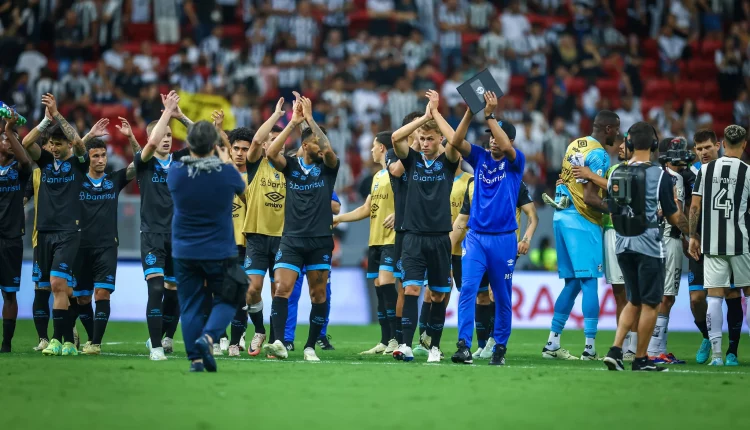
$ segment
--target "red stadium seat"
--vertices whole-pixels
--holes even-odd
[[[645,85],[644,92],[651,98],[661,99],[662,100],[670,97],[674,95],[674,89],[673,85],[671,81],[666,79],[652,79],[647,81]]]
[[[696,80],[702,81],[715,80],[718,72],[717,71],[715,63],[713,59],[709,60],[694,59],[689,62],[688,65],[689,72],[691,79]]]
[[[133,55],[137,54],[141,52],[141,42],[127,42],[123,44],[123,50]]]
[[[659,76],[659,70],[658,61],[655,59],[644,59],[641,68],[641,76],[644,80],[652,78]]]
[[[650,58],[658,58],[659,54],[659,50],[657,42],[655,39],[647,39],[642,41],[643,57]]]
[[[132,23],[127,25],[125,30],[128,40],[135,42],[140,42],[146,40],[155,40],[155,31],[154,24],[150,23],[140,24],[136,23]]]
[[[100,117],[104,118],[108,118],[111,120],[117,120],[118,117],[128,117],[128,110],[125,106],[118,104],[114,104],[112,105],[103,105],[101,109]]]
[[[526,90],[526,76],[522,75],[512,75],[510,80],[509,95],[519,96],[524,97]]]
[[[710,100],[720,99],[720,94],[718,85],[719,84],[715,81],[708,80],[710,81],[701,82],[702,98]]]
[[[223,37],[230,39],[235,42],[244,40],[245,34],[244,28],[240,25],[228,25],[223,27]]]
[[[619,94],[619,81],[616,79],[599,79],[597,82],[597,86],[599,89],[602,97],[611,98],[609,99],[617,98]]]
[[[680,101],[684,101],[686,99],[690,99],[694,101],[699,100],[702,96],[702,82],[681,80],[676,83],[675,89],[677,97]]]
[[[729,121],[733,120],[733,114],[734,102],[722,102],[718,101],[713,103],[713,107],[709,112],[713,117],[715,121]]]
[[[586,87],[586,81],[582,78],[568,78],[565,82],[568,94],[573,96],[577,96],[581,94],[585,91]]]
[[[97,65],[97,62],[84,62],[83,65],[82,70],[85,75],[88,75],[91,71],[95,69]]]
[[[715,110],[715,102],[710,100],[698,100],[696,103],[696,107],[698,115],[699,114],[706,113],[710,113]]]
[[[648,114],[651,109],[658,106],[662,105],[664,101],[660,99],[646,99],[644,97],[641,101],[641,107],[643,118],[648,121]]]
[[[704,40],[701,46],[701,53],[704,57],[713,58],[716,50],[721,50],[723,46],[723,42],[720,40]]]

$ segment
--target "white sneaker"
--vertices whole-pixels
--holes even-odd
[[[724,363],[722,358],[720,357],[714,357],[710,363],[707,365],[712,366],[724,366]]]
[[[228,356],[231,357],[239,357],[240,355],[240,349],[238,345],[230,345],[228,349]]]
[[[239,347],[241,350],[245,350],[246,346],[245,335],[245,333],[243,333],[239,342]]]
[[[479,358],[484,359],[490,359],[492,356],[494,347],[496,344],[496,340],[495,342],[494,338],[490,337],[488,340],[486,345],[481,354]]]
[[[160,361],[167,360],[163,347],[160,347],[156,348],[151,348],[150,356],[150,360],[155,361]]]
[[[388,344],[384,352],[383,351],[383,355],[391,355],[397,348],[398,350],[398,343],[395,339],[391,339]]]
[[[437,363],[441,361],[441,351],[436,347],[432,347],[430,350],[427,362],[430,363]]]
[[[223,355],[223,351],[220,344],[218,343],[214,343],[213,346],[213,355],[215,356],[219,356]]]
[[[314,348],[310,347],[304,349],[303,354],[304,361],[308,361],[319,362],[320,360],[317,356]]]
[[[270,355],[278,359],[284,359],[288,358],[288,351],[284,345],[280,340],[276,340],[274,343],[268,344],[263,345],[262,350],[268,355]]]
[[[227,351],[228,351],[229,347],[229,339],[227,338],[221,338],[219,344],[220,342],[220,348],[222,352]]]
[[[431,347],[431,336],[428,336],[426,330],[420,337],[420,345],[429,351]]]
[[[47,339],[41,338],[40,337],[38,346],[33,348],[34,351],[41,351],[45,349],[49,344],[49,340]]]
[[[361,352],[360,355],[372,355],[379,354],[383,353],[386,349],[387,347],[384,343],[379,343],[371,349]]]
[[[162,341],[162,346],[164,350],[164,352],[168,354],[173,352],[173,339],[168,337],[165,337]]]
[[[266,334],[255,333],[251,341],[250,346],[247,351],[250,356],[257,356],[260,352],[263,345],[266,339]]]
[[[571,360],[579,360],[579,358],[570,354],[567,350],[563,348],[559,348],[555,350],[548,350],[547,348],[543,348],[542,357],[546,359]]]
[[[393,352],[394,359],[407,362],[413,361],[414,355],[411,347],[406,346],[406,344],[401,344],[396,351]]]
[[[481,355],[484,349],[482,347],[478,347],[476,351],[472,354],[472,358],[475,359],[480,359],[481,357]]]

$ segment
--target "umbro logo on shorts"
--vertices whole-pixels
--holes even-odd
[[[282,251],[280,250],[276,253],[275,260],[275,261],[279,261],[282,257]]]

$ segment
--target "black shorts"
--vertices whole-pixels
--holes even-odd
[[[405,232],[396,231],[395,234],[394,252],[393,256],[396,261],[396,269],[394,272],[394,277],[402,279],[403,277],[403,267],[402,263],[403,243]]]
[[[40,271],[40,275],[39,280],[40,286],[49,286],[50,280],[52,276],[66,279],[70,285],[73,281],[73,271],[79,247],[81,233],[78,231],[60,231],[58,232],[38,232],[37,246],[38,250],[38,260]]]
[[[273,266],[276,255],[278,253],[281,237],[269,236],[261,234],[250,233],[246,235],[246,251],[243,266],[247,275],[256,275],[265,276],[267,270],[270,274],[270,278],[273,279]]]
[[[333,236],[317,237],[293,237],[285,236],[280,239],[279,249],[275,257],[275,261],[274,270],[282,268],[293,270],[301,274],[303,266],[307,272],[318,270],[330,270],[332,253],[334,248]]]
[[[173,266],[171,234],[167,233],[161,233],[141,232],[141,251],[142,265],[144,272],[144,277],[153,274],[160,274],[164,276],[164,281],[174,284],[176,283]]]
[[[702,254],[698,262],[691,258],[688,259],[689,265],[688,279],[689,291],[704,291],[704,258]]]
[[[394,245],[375,245],[368,248],[368,256],[367,279],[377,279],[380,271],[394,272],[395,268],[394,261],[395,263],[394,254]]]
[[[437,292],[447,293],[451,292],[451,244],[448,234],[436,235],[422,235],[414,233],[406,233],[403,242],[402,264],[404,273],[403,282],[404,287],[417,285],[421,287],[424,283],[426,271],[426,277],[430,290]]]
[[[655,306],[662,302],[664,292],[665,270],[665,264],[664,259],[629,252],[625,252],[617,255],[618,262],[624,277],[627,298],[630,303],[637,306],[643,304]]]
[[[240,265],[244,265],[243,264],[246,254],[246,247],[243,245],[237,245],[238,257],[238,261]]]
[[[20,291],[22,261],[23,259],[23,239],[20,237],[13,239],[8,239],[0,238],[0,291],[10,293]]]
[[[451,258],[452,274],[454,283],[457,289],[457,290],[461,291],[462,281],[462,256],[456,255],[452,255]],[[489,281],[488,274],[489,273],[485,272],[480,283],[478,292],[487,292],[489,289]]]
[[[75,277],[76,281],[73,291],[73,297],[93,296],[95,289],[104,289],[114,292],[115,287],[118,251],[117,246],[111,246],[102,248],[81,248],[78,253],[76,261]]]

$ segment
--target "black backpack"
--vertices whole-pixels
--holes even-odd
[[[629,237],[638,236],[644,233],[649,228],[658,227],[657,222],[649,222],[647,218],[646,205],[646,170],[651,167],[651,163],[641,163],[634,165],[622,164],[613,171],[610,176],[608,190],[608,206],[614,228],[619,235]]]

